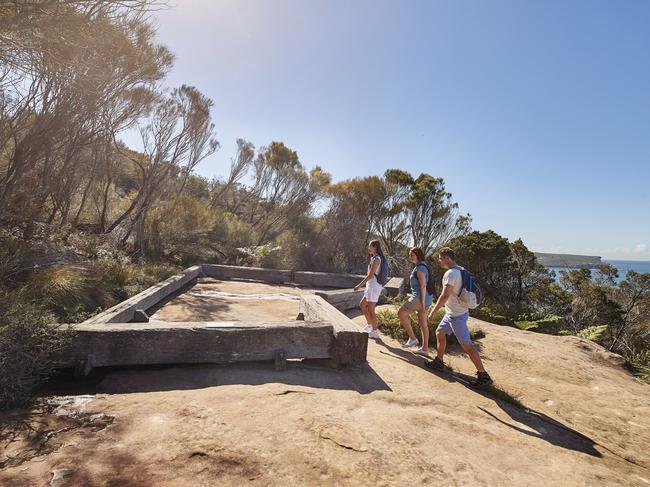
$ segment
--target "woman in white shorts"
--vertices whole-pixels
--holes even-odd
[[[378,300],[384,287],[377,281],[377,276],[380,275],[382,259],[385,259],[382,252],[379,240],[372,240],[368,246],[369,260],[367,276],[353,289],[357,291],[365,284],[366,288],[362,299],[360,303],[360,307],[364,314],[367,322],[366,331],[370,338],[378,339],[380,336],[375,310]]]

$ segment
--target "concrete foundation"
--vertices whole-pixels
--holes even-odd
[[[301,296],[300,310],[306,321],[325,321],[331,323],[333,327],[334,341],[330,356],[331,361],[334,366],[349,366],[360,365],[366,362],[367,352],[368,335],[351,320],[319,296]]]
[[[276,355],[281,351],[286,359],[321,359],[330,357],[335,337],[332,324],[320,322],[302,322],[290,321],[266,323],[215,322],[181,323],[132,323],[81,325],[77,326],[73,346],[66,365],[71,367],[85,360],[88,368],[110,366],[192,363],[228,363],[246,361],[276,360]]]
[[[288,359],[326,359],[336,366],[351,366],[366,363],[368,336],[340,311],[355,306],[364,294],[350,289],[362,280],[363,276],[265,269],[216,265],[204,265],[190,268],[74,327],[77,332],[71,352],[63,365],[76,367],[83,374],[95,367],[136,365],[195,363],[225,363],[245,361],[274,360],[279,368]],[[330,288],[343,287],[348,289],[328,292],[324,295],[335,307],[320,296],[303,294],[300,298],[300,315],[305,321],[288,321],[257,323],[233,321],[229,322],[182,322],[146,321],[146,311],[202,275],[224,280],[247,280]]]

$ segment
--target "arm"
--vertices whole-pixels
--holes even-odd
[[[357,291],[369,281],[375,274],[380,265],[381,259],[374,259],[371,265],[371,267],[366,276],[358,285],[354,287],[354,291]]]
[[[446,303],[453,293],[453,284],[447,284],[444,288],[435,305],[430,312],[428,316],[429,320],[433,319],[433,317],[437,311],[443,307]]]
[[[426,287],[427,283],[425,275],[419,268],[416,272],[416,274],[419,284],[421,297],[422,307],[423,310],[426,310],[426,296],[427,292]]]

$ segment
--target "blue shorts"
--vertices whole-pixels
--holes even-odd
[[[472,342],[467,324],[469,316],[469,312],[456,317],[446,314],[445,315],[437,327],[436,332],[443,332],[449,335],[453,332],[460,344],[471,344]]]

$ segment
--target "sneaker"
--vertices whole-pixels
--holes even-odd
[[[445,370],[445,366],[443,361],[437,357],[433,360],[425,362],[425,366],[428,368],[441,372]]]
[[[381,336],[379,330],[372,330],[368,333],[368,337],[372,339],[380,339]]]
[[[406,342],[403,343],[402,347],[405,348],[409,348],[414,346],[419,345],[419,341],[416,339],[409,338]]]
[[[489,386],[493,384],[493,381],[490,376],[487,372],[477,372],[477,379],[471,384],[475,387],[485,387]]]
[[[429,352],[428,350],[426,351],[422,348],[419,349],[414,352],[414,353],[427,357],[429,357]]]
[[[370,333],[373,330],[372,325],[368,324],[367,325],[364,330],[366,333]]]

